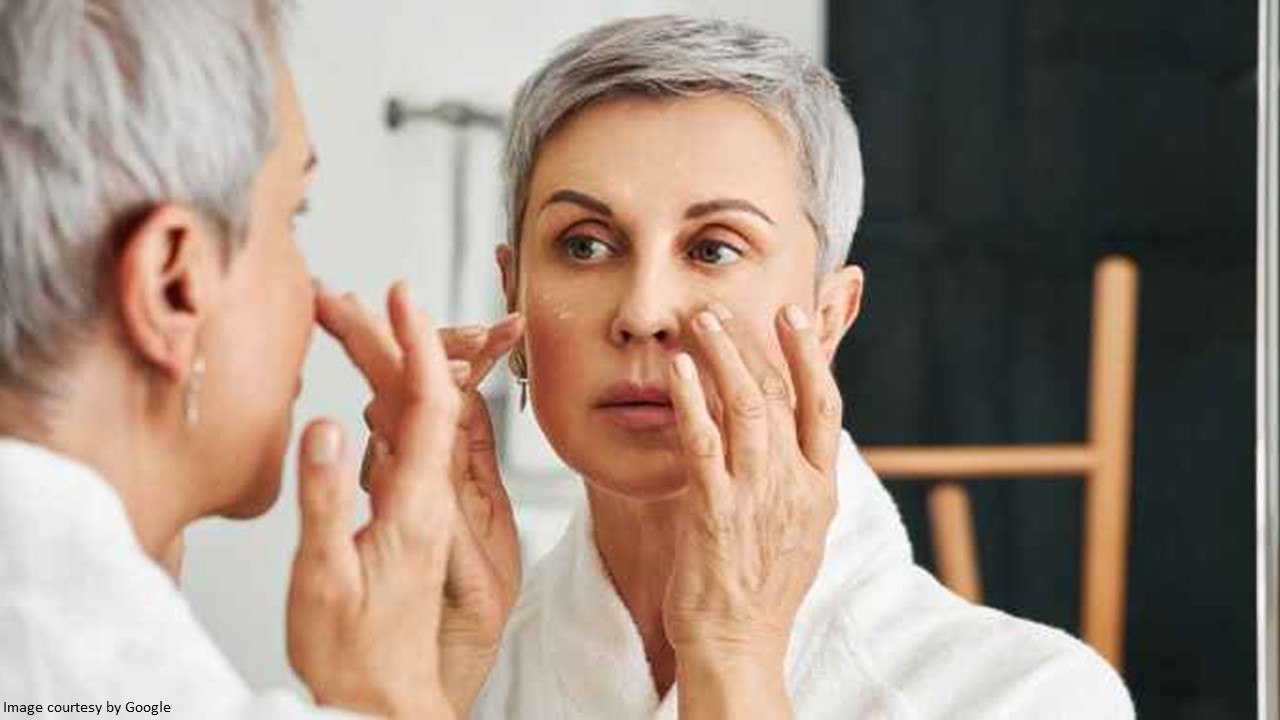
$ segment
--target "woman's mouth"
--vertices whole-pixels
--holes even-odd
[[[661,385],[629,382],[621,382],[610,386],[597,402],[596,407],[607,419],[623,429],[633,431],[652,431],[661,430],[675,425],[675,415],[668,391]]]

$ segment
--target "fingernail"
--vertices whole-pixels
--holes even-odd
[[[527,321],[523,314],[519,312],[515,312],[507,316],[507,317],[502,323],[502,327],[503,331],[521,333],[523,333],[527,326]]]
[[[734,316],[728,307],[718,302],[710,304],[709,308],[720,320],[725,321],[731,320]]]
[[[368,314],[376,313],[374,309],[365,299],[353,291],[346,293],[342,296],[344,300],[360,309],[361,312]]]
[[[457,335],[469,341],[474,341],[481,338],[487,333],[487,329],[482,326],[473,326],[460,327],[455,331]]]
[[[808,328],[810,324],[808,317],[802,309],[794,305],[788,305],[784,310],[784,318],[793,331],[800,331]]]
[[[722,331],[722,325],[716,315],[709,311],[703,311],[698,314],[695,319],[695,323],[703,332],[710,333],[717,333]]]
[[[681,352],[676,355],[673,362],[674,368],[677,374],[681,379],[688,380],[693,379],[695,372],[694,364],[691,357],[686,353]]]
[[[324,425],[311,437],[311,441],[307,447],[307,459],[311,464],[321,466],[328,466],[336,463],[339,455],[340,439],[337,428],[330,425]]]

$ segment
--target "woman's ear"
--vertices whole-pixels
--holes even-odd
[[[817,303],[817,314],[819,342],[830,363],[842,339],[856,321],[860,311],[864,285],[864,274],[861,268],[855,265],[848,265],[824,276],[819,283]]]
[[[198,333],[201,322],[208,314],[213,288],[221,279],[221,255],[215,238],[200,214],[183,204],[163,204],[150,211],[123,239],[115,269],[115,291],[124,336],[142,360],[174,379],[185,378],[199,353]]]
[[[507,303],[507,312],[515,312],[518,308],[518,297],[517,293],[518,273],[515,262],[515,252],[511,245],[506,242],[497,247],[495,253],[497,262],[501,271],[503,290]]]

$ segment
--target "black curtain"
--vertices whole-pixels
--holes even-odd
[[[867,209],[850,257],[869,273],[864,312],[836,362],[847,405],[846,424],[862,444],[1068,442],[1084,439],[1091,271],[1099,256],[1120,251],[1137,259],[1141,274],[1134,481],[1125,676],[1142,718],[1245,718],[1254,716],[1253,413],[1256,2],[1188,0],[854,0],[829,2],[829,63],[841,80],[861,131],[867,176]],[[1078,632],[1081,490],[1076,480],[1031,483],[997,482],[972,485],[987,602],[999,608]],[[920,559],[931,562],[920,487],[892,483]]]

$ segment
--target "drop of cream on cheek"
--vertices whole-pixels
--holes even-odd
[[[549,293],[545,294],[540,293],[534,299],[541,304],[552,306],[551,317],[558,321],[563,321],[568,320],[574,317],[575,313],[572,300],[566,300],[562,295],[558,298],[553,298]]]
[[[555,290],[543,289],[534,291],[531,295],[528,306],[533,314],[540,314],[535,308],[546,308],[550,310],[543,316],[558,322],[564,322],[576,317],[579,304],[587,297],[581,288],[563,287]]]

